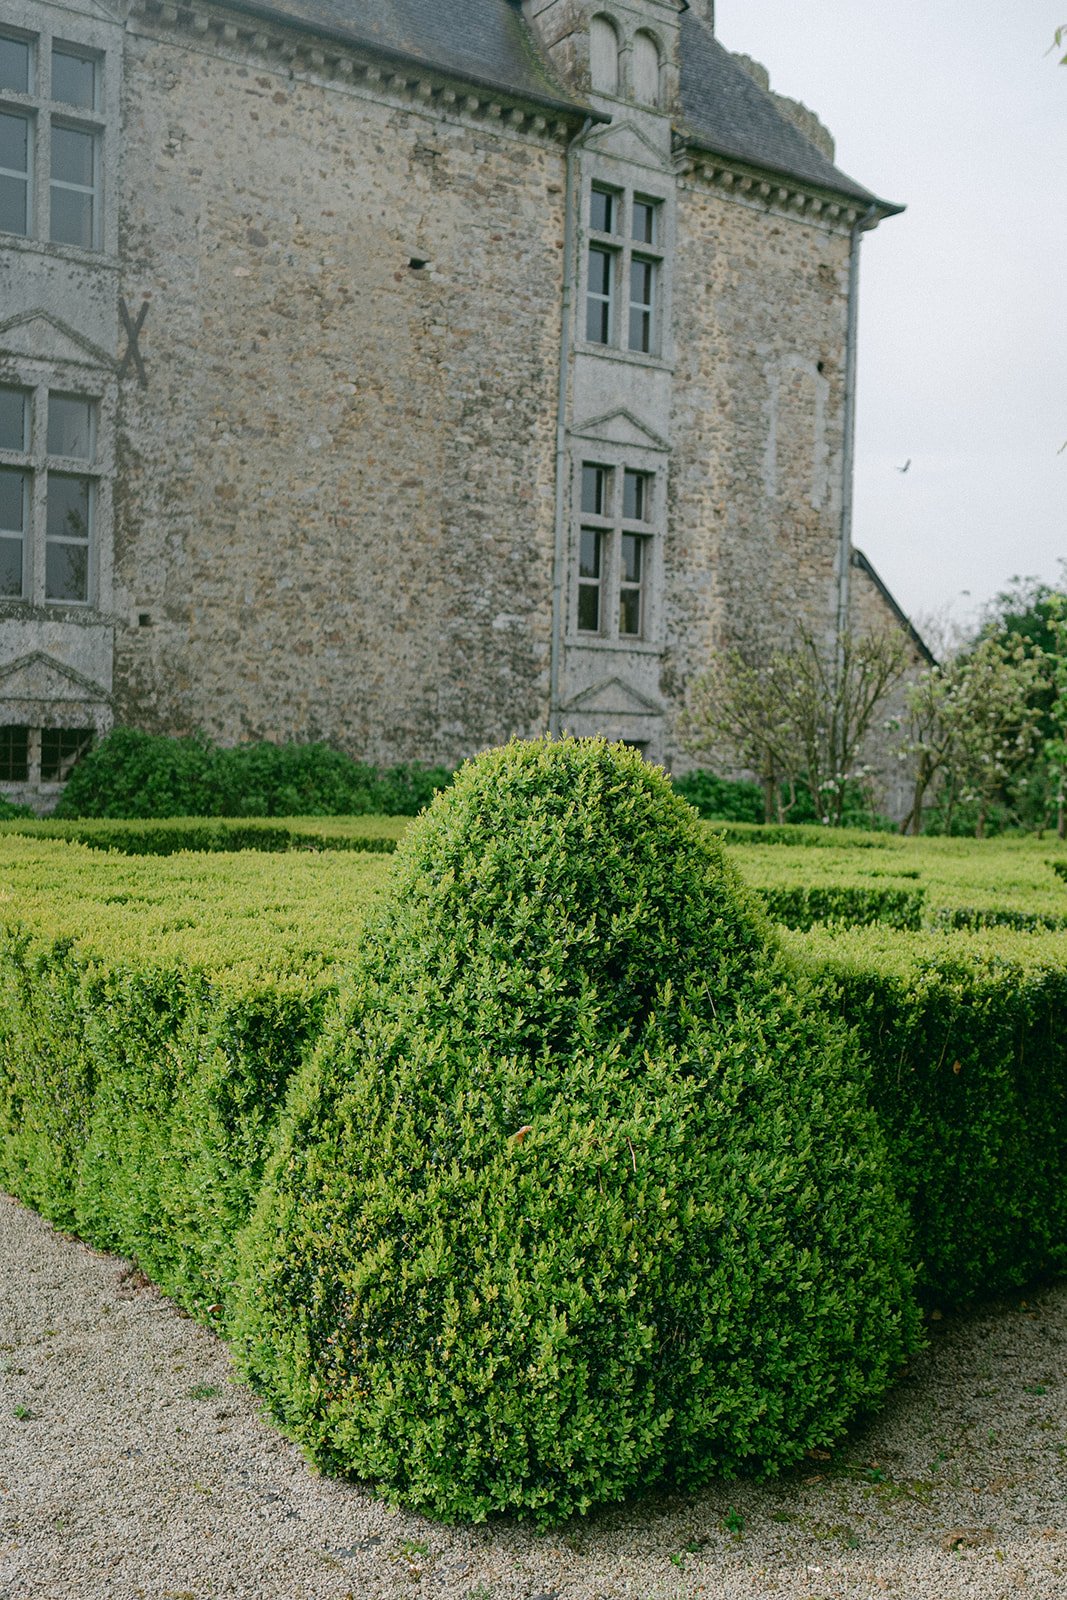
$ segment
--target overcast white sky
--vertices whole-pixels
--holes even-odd
[[[726,48],[750,54],[769,68],[773,89],[803,100],[836,136],[838,166],[881,197],[907,205],[905,215],[884,222],[862,243],[854,542],[866,553],[905,610],[914,615],[949,609],[960,623],[1018,573],[1056,580],[1067,546],[1067,421],[1067,69],[1046,53],[1057,25],[1067,22],[1067,0],[898,0],[883,6],[859,0],[716,0],[716,33]]]

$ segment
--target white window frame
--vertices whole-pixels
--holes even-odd
[[[20,21],[40,21],[37,29],[0,24],[0,34],[31,45],[31,76],[28,93],[0,88],[0,111],[25,117],[29,124],[29,174],[25,231],[0,230],[0,248],[20,241],[78,255],[117,254],[117,220],[107,192],[107,153],[114,136],[119,96],[119,50],[106,48],[115,39],[114,29],[87,17],[64,14],[56,27],[54,9],[28,3],[20,9]],[[52,176],[52,129],[68,129],[87,135],[92,141],[92,179],[88,185]],[[71,105],[52,96],[53,50],[94,64],[94,106]],[[77,192],[90,197],[91,225],[88,244],[52,238],[52,199],[55,192]]]

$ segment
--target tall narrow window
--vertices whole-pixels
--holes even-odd
[[[648,587],[656,525],[654,521],[654,473],[624,467],[582,462],[580,484],[580,520],[577,527],[576,622],[578,634],[597,635],[606,640],[629,641],[648,638]]]
[[[655,277],[657,266],[655,262],[642,258],[635,257],[631,259],[628,343],[631,350],[648,353],[653,349],[653,320],[655,301]]]
[[[615,256],[613,252],[592,245],[589,251],[586,332],[587,341],[608,345],[612,341]]]
[[[89,250],[96,243],[98,136],[92,131],[55,122],[51,129],[50,238],[55,242],[79,245]]]
[[[608,345],[615,340],[615,288],[620,256],[618,234],[622,197],[618,191],[595,184],[590,191],[589,228],[594,242],[590,243],[587,260],[586,338],[589,343]]]
[[[94,405],[86,398],[53,393],[49,395],[47,437],[48,465],[45,540],[45,600],[83,603],[89,599],[89,566],[95,492],[95,484],[91,475],[63,469],[73,462],[92,464],[94,452]]]
[[[661,61],[659,47],[651,34],[641,29],[634,36],[632,66],[634,99],[640,104],[657,107],[660,103]]]
[[[647,355],[658,355],[661,349],[660,312],[664,258],[662,237],[662,200],[594,182],[589,191],[585,337],[588,343],[609,346]]]
[[[30,474],[20,465],[0,465],[0,598],[21,598],[24,591],[24,557],[29,505]],[[25,391],[5,387],[0,389],[0,452],[24,455],[28,448],[29,418],[29,398]]]
[[[619,42],[614,26],[608,18],[600,15],[592,17],[590,24],[590,71],[591,85],[594,91],[615,95],[619,90]]]
[[[26,236],[30,228],[30,196],[32,161],[32,129],[30,116],[0,109],[0,231]]]
[[[600,633],[603,618],[602,591],[604,572],[605,545],[608,537],[612,494],[613,469],[592,463],[583,463],[581,482],[581,507],[583,522],[579,539],[578,606],[577,626],[580,632]],[[595,519],[599,525],[587,526],[587,519]]]

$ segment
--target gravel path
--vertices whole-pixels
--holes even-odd
[[[462,1530],[390,1510],[354,1485],[321,1479],[262,1419],[255,1399],[232,1381],[225,1348],[121,1262],[57,1233],[33,1213],[0,1195],[0,1600],[222,1600],[373,1600],[406,1596],[462,1600],[787,1600],[898,1596],[903,1600],[1064,1600],[1067,1595],[1067,1284],[933,1323],[930,1344],[880,1416],[831,1458],[773,1485],[717,1484],[698,1497],[645,1498],[545,1536],[509,1523]]]

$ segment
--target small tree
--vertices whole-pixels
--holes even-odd
[[[805,781],[824,823],[840,826],[847,785],[858,777],[857,756],[880,705],[907,669],[907,651],[903,637],[894,631],[844,635],[835,646],[822,644],[811,632],[800,631],[793,646],[756,660],[735,651],[720,653],[693,686],[682,730],[687,750],[705,754],[727,748],[737,764],[756,772],[764,792],[765,821],[783,820],[795,802],[798,783]]]
[[[926,671],[908,691],[908,715],[900,754],[913,765],[913,801],[901,831],[920,832],[925,800],[935,781],[939,782],[949,821],[956,805],[963,799],[978,805],[976,836],[983,837],[990,804],[1033,752],[1038,712],[1033,704],[1034,689],[1040,674],[1039,664],[1022,640],[1012,642],[986,637],[970,652]]]

